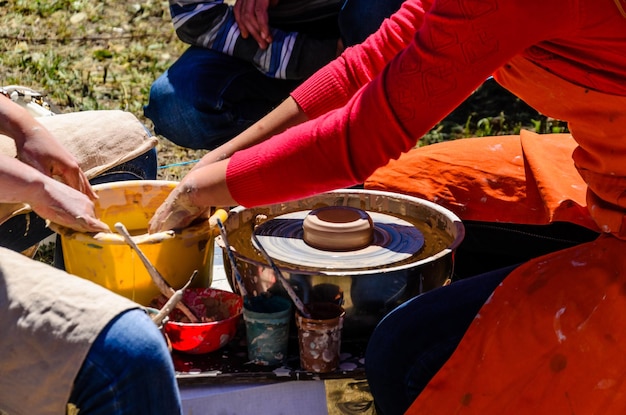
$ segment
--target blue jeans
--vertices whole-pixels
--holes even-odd
[[[453,353],[470,324],[482,306],[495,289],[516,266],[512,266],[485,274],[461,280],[446,286],[429,291],[408,301],[395,309],[381,320],[368,342],[365,359],[367,378],[379,415],[399,415],[404,413],[430,380]]]
[[[212,149],[224,143],[251,125],[283,101],[302,80],[285,80],[270,78],[262,74],[250,63],[208,49],[191,46],[170,68],[153,83],[148,104],[144,109],[145,116],[153,121],[155,132],[180,146],[196,149]],[[370,34],[377,30],[382,21],[400,7],[402,0],[346,0],[337,17],[336,26],[346,46],[360,43]]]
[[[45,220],[41,218],[33,212],[15,216],[0,225],[0,245],[15,251],[20,252],[38,243],[53,233],[46,225]],[[130,161],[129,161],[111,169],[96,177],[89,182],[92,184],[128,180],[151,180],[156,179],[157,173],[157,154],[155,149],[152,149]],[[62,266],[57,264],[57,267],[62,268]],[[61,244],[56,244],[59,248]]]
[[[143,310],[134,309],[123,313],[111,322],[100,334],[92,346],[75,380],[69,402],[76,405],[82,415],[174,415],[182,413],[180,397],[171,356],[162,335]]]

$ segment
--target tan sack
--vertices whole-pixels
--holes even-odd
[[[131,113],[119,110],[103,110],[99,111],[84,111],[36,118],[45,127],[75,156],[86,175],[90,179],[116,166],[133,159],[157,145],[157,138],[150,136],[143,124]],[[30,210],[26,204],[0,204],[0,224],[15,215]],[[0,134],[0,154],[16,157],[16,149],[13,139]]]

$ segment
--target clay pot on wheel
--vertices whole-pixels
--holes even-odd
[[[246,289],[251,296],[266,292],[286,296],[268,264],[259,253],[251,240],[251,233],[254,229],[255,234],[291,284],[303,303],[332,302],[345,308],[344,337],[368,335],[384,315],[397,306],[421,293],[444,284],[453,274],[453,253],[463,239],[464,228],[459,218],[448,210],[428,201],[409,196],[386,192],[353,189],[330,192],[291,202],[253,208],[236,207],[232,210],[224,224],[234,251],[237,267],[243,278]],[[303,225],[309,214],[317,211],[315,219],[323,218],[326,207],[345,207],[348,215],[353,217],[357,228],[371,219],[373,237],[365,246],[345,247],[312,246],[311,241],[305,241]],[[367,218],[355,215],[354,211],[367,213]],[[235,282],[229,281],[233,290],[237,290]],[[217,243],[224,250],[222,242],[218,236]],[[229,268],[229,262],[226,257],[224,262]],[[228,268],[225,274],[232,275]]]

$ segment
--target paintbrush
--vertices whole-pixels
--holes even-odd
[[[253,228],[252,233],[252,238],[257,247],[270,266],[274,272],[276,276],[302,316],[306,318],[312,318],[308,310],[294,291],[290,284],[287,280],[282,274],[282,273],[271,257],[267,253],[256,236]]]
[[[234,254],[228,240],[226,232],[222,222],[218,217],[216,221],[220,231],[220,234],[224,244],[229,260],[234,277],[244,301],[244,304],[250,308],[250,304],[244,284],[243,280],[237,268],[235,259]]]

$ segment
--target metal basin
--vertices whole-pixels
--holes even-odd
[[[291,263],[271,255],[304,304],[315,302],[332,302],[342,305],[346,312],[344,323],[344,338],[368,336],[382,317],[394,308],[419,294],[444,284],[453,274],[454,252],[464,237],[464,228],[459,218],[450,211],[428,201],[406,195],[369,190],[351,189],[334,191],[291,202],[253,208],[236,207],[232,210],[224,224],[230,244],[233,249],[237,268],[242,276],[248,295],[259,295],[266,292],[287,297],[281,285],[276,279],[272,270],[251,242],[252,229],[261,223],[326,206],[348,206],[358,208],[374,215],[392,216],[415,227],[423,238],[423,243],[418,252],[384,264],[373,265],[366,259],[356,261],[364,267],[342,269],[342,261],[329,252],[328,257],[320,256],[319,264],[311,265],[309,258],[304,265]],[[218,236],[217,244],[222,248],[229,282],[234,291],[238,291],[222,239]],[[343,253],[346,263],[367,251]]]

